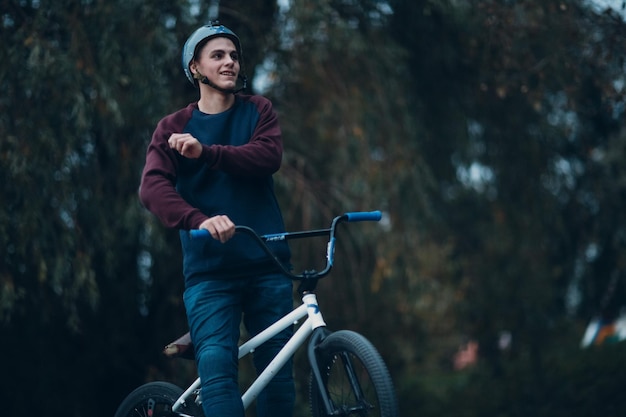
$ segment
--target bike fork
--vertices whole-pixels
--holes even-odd
[[[364,395],[353,365],[349,355],[347,352],[341,352],[340,356],[353,394],[354,394],[358,410],[359,409],[370,408],[370,406],[365,399],[365,395]]]
[[[325,328],[319,328],[312,334],[308,347],[308,356],[312,371],[326,414],[330,416],[339,414],[333,403],[331,399],[322,375],[323,371],[320,367],[317,354],[319,345],[331,332]],[[341,361],[352,392],[354,396],[357,406],[348,412],[351,414],[356,411],[371,408],[365,398],[351,359],[347,352],[338,352]]]
[[[309,341],[307,352],[312,373],[314,378],[327,415],[334,415],[334,407],[330,399],[323,380],[322,373],[317,357],[317,348],[322,341],[331,333],[327,328],[318,328],[313,333]]]

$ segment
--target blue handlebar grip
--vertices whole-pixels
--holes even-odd
[[[210,233],[208,230],[204,229],[196,229],[194,230],[190,230],[190,237],[193,239],[197,238],[210,237]]]
[[[367,221],[380,221],[382,216],[381,211],[377,211],[365,212],[355,212],[345,213],[348,222]]]

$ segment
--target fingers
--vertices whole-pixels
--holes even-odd
[[[199,158],[202,152],[202,145],[196,138],[191,135],[187,133],[173,133],[168,140],[169,146],[183,156],[190,158]]]
[[[200,228],[208,230],[211,235],[214,239],[218,240],[223,243],[229,240],[234,235],[235,231],[235,225],[227,216],[223,215],[218,215],[208,219],[201,224]]]

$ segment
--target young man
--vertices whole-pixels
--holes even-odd
[[[141,202],[168,227],[180,229],[185,283],[184,300],[202,386],[203,409],[207,417],[242,417],[244,413],[238,386],[238,342],[241,317],[250,335],[254,335],[293,308],[292,284],[250,239],[234,233],[235,224],[250,226],[260,234],[284,232],[283,218],[274,194],[272,176],[280,167],[283,147],[279,123],[270,101],[264,97],[238,94],[237,86],[242,71],[242,51],[239,38],[223,25],[210,24],[195,31],[185,43],[182,56],[183,68],[188,78],[200,91],[199,101],[163,118],[158,124],[148,147],[140,190]],[[295,393],[291,363],[287,363],[257,400],[257,416],[262,417],[292,416]],[[254,361],[257,372],[261,371],[292,334],[289,329],[255,351]],[[274,243],[273,250],[285,265],[289,263],[290,253],[286,243]],[[214,239],[190,239],[188,229],[207,229]]]

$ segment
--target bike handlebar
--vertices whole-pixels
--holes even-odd
[[[337,224],[344,221],[350,222],[371,221],[379,221],[382,217],[381,211],[360,212],[349,212],[334,218],[329,229],[325,229],[309,230],[297,232],[288,232],[273,234],[259,235],[252,229],[246,226],[235,226],[235,232],[246,234],[255,240],[258,244],[282,271],[285,275],[294,280],[300,280],[314,278],[319,278],[328,275],[333,265],[334,259],[334,251],[336,228]],[[303,271],[302,273],[296,274],[287,269],[266,244],[266,242],[282,241],[286,240],[311,237],[329,235],[326,258],[326,265],[324,269],[320,271],[310,270]],[[201,238],[210,237],[209,231],[205,229],[198,229],[189,231],[191,238]]]
[[[380,221],[382,217],[381,211],[377,211],[363,212],[349,212],[344,214],[348,222],[369,221]]]

